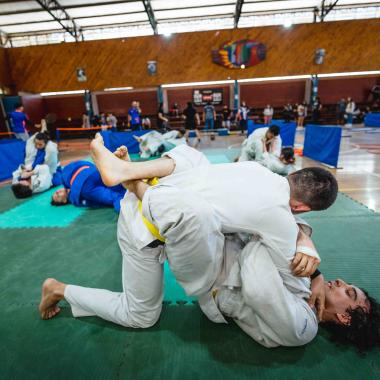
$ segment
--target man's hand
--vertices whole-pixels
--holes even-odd
[[[323,316],[323,314],[325,307],[325,293],[324,278],[322,274],[321,274],[314,278],[311,282],[311,289],[312,293],[308,302],[308,303],[311,307],[315,307],[317,310],[317,317],[319,321],[321,321]]]
[[[292,271],[295,276],[302,277],[310,277],[315,271],[319,265],[321,260],[315,257],[304,254],[300,252],[297,252],[292,262],[291,267]]]
[[[28,179],[35,173],[32,171],[23,171],[20,176],[22,180],[23,179]]]

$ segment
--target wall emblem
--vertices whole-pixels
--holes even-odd
[[[244,64],[243,68],[253,66],[258,64],[266,58],[266,46],[259,42],[252,40],[245,39],[243,40],[233,41],[222,44],[218,50],[212,50],[212,61],[217,64],[221,65],[227,68],[241,68]]]

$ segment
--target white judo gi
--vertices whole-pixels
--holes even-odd
[[[281,161],[279,157],[271,153],[265,152],[262,158],[259,162],[262,165],[267,168],[274,173],[284,176],[286,176],[297,170],[294,164],[286,164]]]
[[[58,155],[58,151],[57,144],[49,140],[46,145],[45,150],[45,155],[44,164],[48,166],[52,176],[56,172],[59,164]],[[37,153],[37,149],[35,146],[35,139],[37,134],[35,134],[27,140],[26,147],[26,154],[24,164],[25,168],[31,168]]]
[[[239,162],[248,161],[262,161],[264,152],[263,144],[263,140],[265,137],[265,135],[269,128],[267,127],[256,129],[248,138],[243,141],[242,146],[242,150],[239,158]],[[278,157],[280,156],[282,147],[282,140],[279,134],[278,136],[275,137],[270,145],[270,153]]]
[[[251,225],[258,231],[263,230],[259,241],[271,241],[270,246],[274,252],[282,252],[281,273],[284,282],[291,284],[294,277],[290,274],[288,257],[293,257],[296,249],[295,243],[298,230],[293,217],[289,211],[289,189],[286,180],[271,173],[255,163],[231,164],[236,168],[252,165],[253,172],[257,169],[265,177],[275,175],[276,199],[267,199],[272,205],[260,205],[257,201],[253,201],[256,210],[253,218],[249,218],[249,212],[235,217],[241,222],[234,225],[214,204],[209,202],[210,190],[200,197],[198,192],[206,189],[207,178],[215,184],[226,175],[223,165],[217,165],[217,173],[210,177],[212,167],[202,154],[183,145],[168,153],[175,161],[175,174],[162,180],[162,183],[147,190],[143,199],[143,215],[156,225],[166,240],[165,245],[150,249],[148,245],[156,240],[143,222],[139,212],[137,199],[134,194],[128,192],[122,202],[118,225],[118,238],[123,258],[123,292],[119,293],[100,289],[92,289],[69,285],[65,289],[65,298],[71,304],[73,316],[83,316],[96,315],[104,319],[129,327],[148,327],[153,325],[160,316],[163,294],[163,262],[167,258],[172,271],[187,293],[200,296],[202,308],[210,318],[216,322],[225,322],[221,312],[230,315],[224,305],[209,308],[211,292],[223,272],[225,252],[228,246],[221,231],[236,230],[243,232],[252,232],[250,221],[258,220]],[[294,305],[302,303],[302,307],[295,306],[297,316],[304,317],[305,313],[312,316],[311,309],[306,307],[303,297],[309,294],[307,279],[299,279],[295,292],[283,291],[283,304],[294,298],[293,304],[288,306],[279,320],[286,319],[289,310],[294,310]],[[268,346],[279,344],[292,345],[305,344],[313,334],[309,333],[290,332],[291,339],[280,341],[270,334],[270,340],[266,343],[261,342],[254,334],[249,334],[255,339]],[[238,201],[223,199],[215,193],[216,198],[227,204],[226,209],[234,214],[242,211]],[[179,182],[181,176],[189,177],[183,190],[174,184]],[[192,179],[203,184],[189,190],[185,188]],[[261,226],[269,221],[262,215],[273,211],[273,216],[269,218],[270,226]],[[272,277],[278,285],[272,289],[277,292],[281,283],[272,272]],[[212,319],[212,309],[219,311],[221,318]],[[237,180],[242,173],[239,169],[233,180]],[[265,200],[263,194],[270,192],[270,187],[267,192],[261,192],[260,199]],[[282,197],[278,185],[286,192]],[[244,314],[241,321],[242,325],[247,322]],[[293,335],[302,336],[297,342]],[[236,183],[236,189],[241,189],[240,183]],[[283,225],[277,225],[278,220],[282,220]],[[216,298],[219,303],[223,293]],[[294,326],[294,322],[288,324],[290,329]],[[260,322],[259,330],[265,324]],[[247,179],[254,182],[255,178]],[[268,274],[263,272],[264,278]],[[196,167],[186,171],[190,167]]]
[[[33,169],[34,174],[31,177],[31,187],[33,193],[38,193],[43,192],[49,189],[52,185],[52,176],[49,169],[48,165],[42,164],[44,165],[38,165]],[[12,173],[12,184],[17,184],[21,175],[23,170],[20,166],[17,170]]]
[[[139,137],[140,142],[140,146],[141,158],[148,158],[156,155],[160,153],[159,150],[162,149],[161,154],[163,150],[168,151],[176,146],[187,143],[185,137],[181,138],[178,138],[179,132],[175,130],[162,134],[156,131],[152,131],[145,134]]]

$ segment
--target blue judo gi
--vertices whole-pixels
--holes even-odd
[[[75,161],[63,168],[62,175],[62,183],[65,188],[70,190],[68,198],[69,202],[78,207],[113,207],[118,213],[120,210],[120,202],[123,198],[127,190],[121,185],[110,187],[104,185],[99,172],[93,163],[86,161]]]

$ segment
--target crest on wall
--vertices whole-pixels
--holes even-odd
[[[262,43],[253,40],[245,39],[243,40],[234,41],[223,43],[218,50],[212,50],[212,61],[217,64],[218,64],[227,68],[241,68],[243,64],[245,68],[248,67],[253,66],[258,64],[266,58],[266,46]]]

